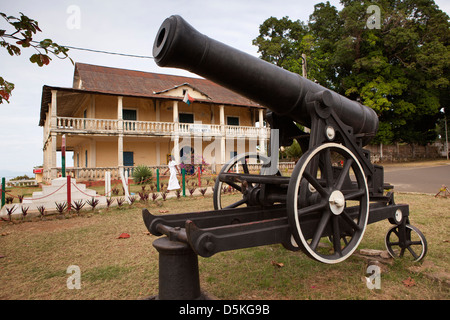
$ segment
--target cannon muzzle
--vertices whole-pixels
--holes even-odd
[[[332,107],[340,119],[347,125],[352,127],[354,134],[361,134],[365,136],[364,142],[366,145],[375,134],[378,128],[378,118],[374,110],[357,102],[340,95],[296,74],[281,68],[210,38],[196,30],[181,17],[175,15],[166,19],[162,24],[157,34],[153,48],[153,55],[158,66],[179,68],[184,69],[199,75],[252,100],[280,115],[288,116],[293,120],[307,127],[311,126],[311,120],[306,108],[310,97],[320,95],[327,106]]]

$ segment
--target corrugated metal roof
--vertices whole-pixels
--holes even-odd
[[[260,105],[236,93],[203,78],[195,78],[129,70],[78,63],[75,65],[75,76],[82,80],[82,89],[90,91],[96,91],[104,93],[117,94],[127,96],[160,97],[166,91],[183,84],[187,84],[208,96],[210,99],[204,101],[211,103],[233,105],[251,107],[261,107]]]

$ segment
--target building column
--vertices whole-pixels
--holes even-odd
[[[220,105],[219,108],[219,115],[221,130],[220,152],[220,164],[225,164],[226,160],[226,139],[225,120],[224,109],[224,105]]]
[[[57,90],[51,90],[51,109],[50,113],[51,119],[51,129],[56,129],[57,125]]]
[[[53,131],[57,129],[57,90],[51,90],[51,102],[49,105],[50,111],[49,109],[50,123],[50,130],[49,145],[47,146],[49,171],[50,173],[50,180],[57,178],[57,133]]]
[[[264,127],[263,110],[264,109],[259,109],[259,117],[260,135],[259,143],[260,145],[260,153],[264,155],[266,154],[266,131]]]
[[[178,105],[178,101],[176,100],[174,101],[173,102],[173,112],[174,132],[172,138],[173,142],[174,140],[174,145],[173,149],[171,153],[172,155],[175,159],[176,163],[180,163],[180,158],[179,137],[179,120]]]
[[[50,161],[51,177],[49,178],[53,179],[57,178],[57,133],[53,132],[51,134],[51,150]]]
[[[161,104],[160,100],[155,100],[155,120],[156,122],[160,122],[160,114]],[[156,165],[161,165],[161,160],[160,143],[158,140],[156,143]]]
[[[119,131],[118,140],[118,165],[119,173],[120,171],[123,175],[123,98],[122,96],[118,96],[118,106],[117,110],[118,126],[118,133]]]

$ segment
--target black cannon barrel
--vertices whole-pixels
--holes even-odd
[[[157,34],[153,48],[153,55],[158,66],[180,68],[195,73],[220,85],[238,93],[270,109],[275,113],[288,116],[297,122],[309,127],[311,122],[306,109],[307,95],[313,95],[323,91],[327,100],[326,104],[332,106],[339,117],[344,123],[352,127],[355,134],[363,134],[374,135],[378,128],[378,118],[375,112],[370,108],[340,95],[296,74],[281,68],[210,38],[196,30],[180,16],[175,15],[166,19],[162,24]],[[365,139],[366,144],[369,139]]]

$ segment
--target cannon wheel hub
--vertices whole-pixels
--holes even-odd
[[[329,204],[331,212],[335,215],[339,215],[343,212],[345,205],[345,198],[342,192],[338,190],[334,190],[331,194],[329,198]]]

